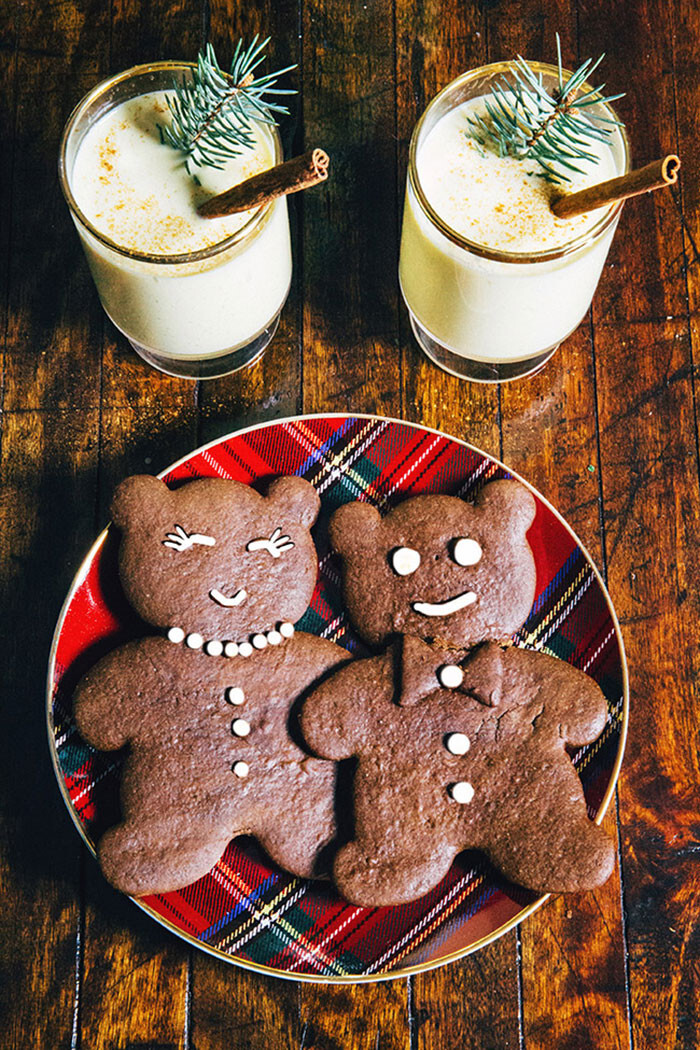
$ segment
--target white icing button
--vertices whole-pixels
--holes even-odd
[[[293,624],[289,622],[284,622],[279,625],[279,631],[281,635],[285,638],[289,638],[293,636],[295,629]]]
[[[452,554],[455,562],[462,566],[471,566],[476,564],[480,561],[483,554],[482,548],[476,540],[470,538],[462,537],[455,542]]]
[[[247,763],[243,761],[238,761],[233,764],[232,770],[235,775],[240,778],[246,778],[249,773],[249,767]]]
[[[467,735],[459,732],[455,732],[448,735],[445,741],[445,745],[450,753],[454,755],[459,756],[466,754],[470,747],[470,741]]]
[[[239,651],[239,647],[237,643],[233,642],[227,642],[224,647],[224,655],[227,657],[235,657]]]
[[[258,633],[260,634],[255,634],[252,638],[252,644],[255,649],[261,650],[267,647],[267,639],[264,634]]]
[[[234,705],[239,705],[243,704],[245,699],[243,690],[239,687],[230,687],[226,689],[225,696],[226,701]]]
[[[223,653],[223,643],[218,640],[210,640],[205,644],[204,649],[208,655],[219,656]]]
[[[231,728],[233,734],[240,737],[245,737],[250,733],[251,729],[250,723],[244,719],[240,718],[233,721]]]
[[[271,645],[275,646],[280,644],[283,640],[281,633],[279,631],[272,629],[267,634],[267,642]]]
[[[419,552],[414,549],[406,547],[399,547],[392,552],[391,557],[391,561],[392,567],[395,573],[401,576],[407,576],[415,572],[420,565],[421,560]]]
[[[440,682],[445,688],[454,689],[460,686],[463,680],[464,676],[462,668],[457,665],[444,665],[438,669],[437,675]]]
[[[450,785],[449,792],[454,801],[461,804],[467,804],[471,802],[475,793],[473,786],[467,782],[458,782]]]
[[[172,627],[168,630],[167,635],[168,639],[172,642],[178,644],[184,641],[185,637],[185,633],[183,629],[179,627]]]
[[[240,643],[238,647],[238,654],[243,657],[247,657],[251,655],[253,651],[253,647],[248,641]]]
[[[202,647],[203,643],[203,638],[200,634],[196,633],[192,633],[187,635],[186,644],[189,648],[194,649],[198,649]]]

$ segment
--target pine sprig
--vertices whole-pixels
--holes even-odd
[[[166,99],[172,119],[169,125],[159,126],[161,142],[183,152],[187,171],[192,174],[192,167],[210,166],[221,170],[227,160],[254,146],[253,122],[276,125],[275,115],[288,114],[287,107],[275,101],[276,97],[296,92],[275,87],[280,76],[297,67],[293,65],[256,78],[255,71],[265,59],[264,51],[270,38],[260,41],[257,34],[246,49],[241,39],[236,46],[229,73],[221,70],[213,47],[209,42],[204,51],[199,53],[196,66],[181,84],[175,86],[175,95]]]
[[[612,102],[624,96],[620,94],[606,96],[602,94],[605,85],[580,92],[582,85],[599,66],[604,54],[595,61],[588,59],[565,80],[562,63],[560,39],[557,33],[558,88],[552,94],[545,89],[542,75],[536,73],[520,55],[514,61],[510,79],[504,78],[494,84],[491,97],[484,102],[486,116],[476,114],[468,119],[471,137],[483,147],[488,148],[503,156],[532,159],[538,162],[547,181],[571,181],[567,172],[582,172],[580,161],[596,162],[598,157],[590,148],[597,141],[606,141],[613,129],[603,124],[621,125],[620,121],[599,116],[592,118],[586,111],[590,105]]]

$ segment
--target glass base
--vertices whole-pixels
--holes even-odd
[[[189,357],[172,357],[136,343],[130,339],[128,341],[137,354],[149,364],[165,374],[197,380],[209,379],[224,376],[253,365],[261,358],[277,329],[281,313],[281,309],[266,327],[248,343],[235,349],[221,353],[214,357],[203,358]]]
[[[410,323],[417,342],[428,358],[445,371],[462,379],[483,383],[498,383],[534,375],[542,369],[553,355],[560,344],[555,345],[542,353],[524,360],[492,362],[474,360],[455,353],[428,333],[420,324],[409,309]]]

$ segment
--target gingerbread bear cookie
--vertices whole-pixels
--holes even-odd
[[[312,876],[322,847],[334,836],[335,764],[310,756],[290,732],[295,706],[309,687],[346,658],[348,653],[324,639],[294,631],[293,624],[308,607],[317,577],[317,556],[309,530],[319,512],[319,498],[309,482],[293,477],[277,478],[264,496],[240,482],[210,478],[193,481],[173,491],[156,478],[137,475],[118,487],[112,505],[113,521],[120,531],[119,574],[127,598],[142,618],[165,633],[128,643],[104,657],[80,682],[73,709],[80,734],[98,750],[128,749],[121,785],[122,822],[103,834],[97,854],[106,878],[122,891],[139,896],[181,888],[205,874],[220,858],[232,837],[252,833],[278,864],[297,875]]]
[[[517,482],[501,481],[487,485],[473,507],[452,497],[422,496],[407,500],[384,517],[362,504],[345,504],[331,520],[332,543],[343,559],[344,586],[354,627],[372,643],[393,638],[382,654],[343,666],[306,698],[301,717],[302,732],[313,752],[329,759],[358,758],[354,787],[354,839],[339,850],[333,872],[340,892],[352,903],[369,906],[400,904],[422,895],[441,881],[459,850],[481,848],[508,878],[541,892],[589,888],[605,881],[612,869],[614,850],[605,833],[588,818],[582,786],[565,746],[593,742],[606,724],[606,701],[596,683],[577,668],[544,654],[496,644],[525,621],[534,595],[534,562],[525,536],[536,512],[532,495]]]

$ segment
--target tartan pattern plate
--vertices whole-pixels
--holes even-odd
[[[290,978],[342,982],[393,977],[435,966],[473,950],[504,933],[546,899],[505,882],[479,853],[462,853],[438,887],[412,904],[372,910],[346,904],[328,883],[301,880],[276,869],[249,839],[233,841],[213,871],[183,890],[137,901],[151,915],[199,947],[245,967]],[[470,499],[491,479],[511,476],[503,465],[466,444],[419,426],[383,418],[338,415],[301,417],[264,424],[224,438],[191,454],[161,475],[171,487],[201,476],[219,476],[257,485],[284,473],[309,479],[321,496],[322,510],[314,530],[321,568],[312,603],[296,627],[323,636],[361,656],[366,651],[351,629],[342,605],[338,566],[327,548],[327,521],[340,504],[357,499],[371,502],[383,513],[411,493],[444,493]],[[535,491],[537,515],[528,535],[537,566],[536,596],[528,620],[512,638],[517,645],[541,649],[586,671],[599,683],[608,700],[608,721],[598,741],[571,753],[583,782],[590,815],[601,819],[612,795],[623,751],[627,714],[626,666],[618,625],[603,583],[571,529]],[[117,578],[115,535],[108,529],[93,547],[74,582],[56,629],[48,682],[49,731],[56,774],[73,819],[91,850],[103,830],[118,819],[119,755],[98,753],[79,738],[71,714],[71,695],[80,676],[105,652],[144,631],[121,594]]]

